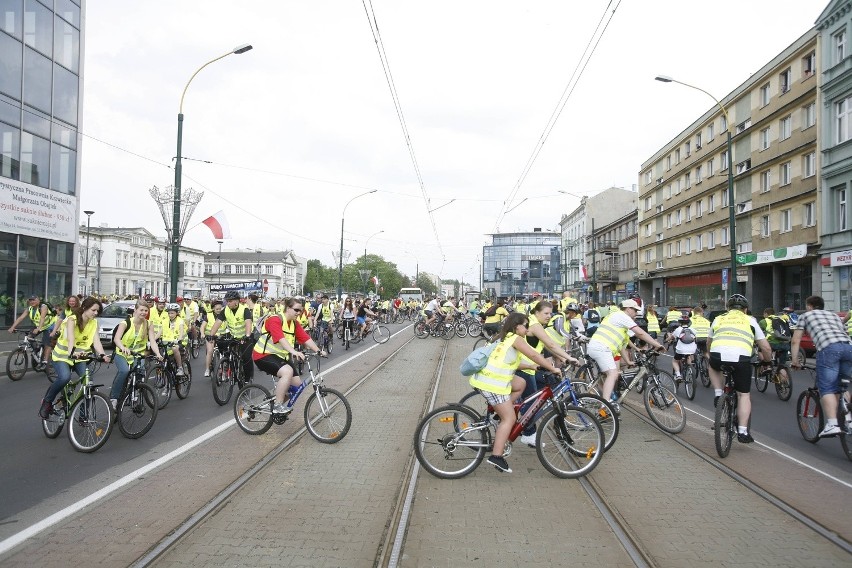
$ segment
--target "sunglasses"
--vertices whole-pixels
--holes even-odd
[[[290,308],[296,313],[300,313],[304,310],[301,308]]]

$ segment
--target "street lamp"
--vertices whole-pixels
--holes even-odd
[[[417,256],[413,253],[407,250],[406,249],[405,253],[414,256],[416,263],[416,270],[414,286],[416,287],[417,286],[417,282],[419,278],[419,260]]]
[[[731,295],[737,292],[736,228],[734,192],[733,171],[733,161],[732,144],[731,123],[727,111],[720,101],[707,91],[698,87],[679,81],[667,76],[660,75],[654,78],[655,80],[666,83],[677,83],[694,89],[704,93],[714,100],[721,110],[725,118],[727,130],[728,180],[729,231],[730,255],[730,274],[728,278],[728,284]]]
[[[177,143],[177,150],[175,166],[175,178],[173,200],[173,222],[171,247],[172,251],[170,282],[170,296],[173,300],[177,296],[179,256],[179,248],[181,240],[180,227],[181,184],[182,172],[182,163],[181,159],[182,149],[182,132],[184,115],[182,110],[185,94],[191,82],[200,71],[212,63],[232,54],[242,54],[252,49],[251,45],[245,44],[237,47],[225,54],[210,60],[195,71],[186,84],[181,97],[178,118]]]
[[[218,283],[221,284],[222,265],[221,261],[222,249],[223,240],[218,240],[219,250],[217,260],[218,258]]]
[[[83,213],[87,215],[87,234],[86,247],[85,264],[84,271],[85,293],[87,295],[89,295],[88,286],[88,271],[90,252],[90,223],[91,217],[95,212],[87,210]]]
[[[345,211],[349,204],[356,199],[363,196],[377,192],[375,189],[357,195],[349,200],[344,206],[341,219],[341,228],[340,247],[339,262],[338,285],[337,293],[338,301],[342,296],[342,284],[343,262],[343,251],[344,229]]]

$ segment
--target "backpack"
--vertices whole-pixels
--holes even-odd
[[[489,357],[499,343],[495,341],[482,346],[471,352],[463,361],[459,369],[463,376],[471,376],[485,368],[487,364]]]
[[[689,328],[684,328],[682,333],[679,338],[679,341],[684,344],[693,344],[696,340],[696,336],[694,332]]]
[[[772,338],[781,341],[790,342],[792,333],[789,324],[783,319],[779,317],[772,317],[771,324]]]
[[[255,323],[251,334],[251,338],[252,342],[257,343],[260,339],[261,336],[268,333],[265,329],[265,324],[268,318],[280,315],[270,310]]]
[[[498,305],[494,304],[486,310],[483,314],[486,317],[491,317],[495,315],[497,310],[497,306]]]
[[[586,318],[589,324],[596,324],[600,323],[601,318],[599,313],[594,309],[588,309],[586,313]]]

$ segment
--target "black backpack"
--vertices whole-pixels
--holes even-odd
[[[593,324],[600,323],[601,318],[599,312],[594,309],[588,309],[587,312],[587,319],[588,323]]]
[[[495,315],[497,310],[497,306],[498,305],[494,304],[485,311],[483,315],[486,317],[491,317]]]
[[[792,333],[789,324],[782,318],[774,316],[771,322],[772,337],[777,340],[782,341],[790,341]]]

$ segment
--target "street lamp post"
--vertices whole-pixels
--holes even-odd
[[[341,218],[341,227],[340,248],[339,261],[338,284],[337,293],[338,301],[342,296],[342,284],[343,262],[343,252],[344,230],[345,213],[346,209],[351,202],[360,197],[374,193],[378,190],[374,189],[357,195],[349,200],[344,206]]]
[[[730,256],[730,274],[728,278],[728,284],[731,294],[737,293],[737,262],[735,205],[734,196],[733,163],[731,124],[727,111],[720,101],[707,91],[698,87],[679,81],[667,76],[655,76],[655,80],[666,83],[677,83],[704,93],[714,100],[721,110],[725,118],[727,130],[728,182],[729,230]]]
[[[182,172],[182,133],[184,116],[182,109],[186,92],[191,82],[200,71],[212,63],[232,54],[242,54],[252,49],[252,45],[246,44],[237,47],[225,54],[210,60],[195,71],[185,86],[181,97],[178,118],[177,143],[177,150],[175,166],[175,178],[173,200],[173,218],[171,252],[170,291],[170,296],[173,300],[177,295],[179,256],[179,249],[181,240],[180,227],[181,186]]]
[[[218,240],[219,249],[218,254],[217,261],[218,259],[218,283],[221,284],[222,265],[221,261],[222,249],[223,240]]]
[[[85,288],[84,293],[89,296],[88,275],[88,271],[90,252],[90,223],[91,217],[95,212],[87,210],[83,213],[87,215],[87,233],[86,248],[85,259],[84,276]]]

